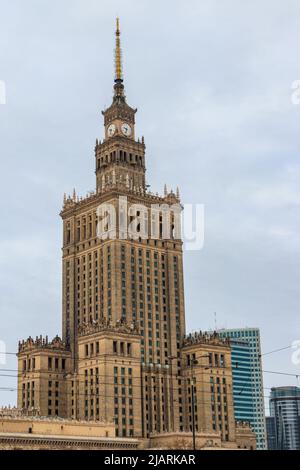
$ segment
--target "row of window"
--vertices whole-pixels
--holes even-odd
[[[113,353],[119,355],[127,356],[131,356],[132,354],[132,343],[120,341],[113,341]],[[98,341],[86,344],[85,345],[85,357],[91,357],[100,354],[100,345],[99,341]]]
[[[48,357],[48,370],[62,370],[64,371],[66,367],[66,359],[64,358],[58,358]],[[31,358],[27,359],[23,359],[23,372],[28,371],[34,371],[36,368],[36,358]]]
[[[144,163],[143,156],[135,154],[129,153],[125,151],[119,150],[121,151],[116,151],[110,152],[110,153],[103,156],[97,158],[97,169],[99,170],[103,165],[107,165],[112,163],[121,162],[130,163],[138,165],[144,166]]]

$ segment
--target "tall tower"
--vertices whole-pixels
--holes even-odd
[[[262,366],[260,331],[258,328],[242,328],[240,329],[223,329],[218,331],[219,335],[224,338],[229,338],[233,340],[232,347],[232,363],[234,371],[233,376],[233,384],[235,396],[236,418],[246,420],[250,418],[246,413],[246,409],[251,412],[252,417],[250,421],[256,436],[258,450],[266,450],[266,428],[264,404],[264,392]],[[246,359],[245,349],[241,347],[241,342],[239,349],[233,343],[238,340],[245,343],[245,347],[248,346],[248,358]],[[242,386],[243,401],[247,396],[247,407],[244,402],[242,413],[241,412],[240,402],[241,398],[241,386]]]
[[[174,399],[178,404],[178,385],[176,375],[180,362],[180,347],[185,331],[182,242],[174,231],[174,213],[165,219],[165,207],[180,207],[179,194],[165,189],[163,197],[148,192],[145,180],[145,148],[144,139],[135,139],[135,120],[136,110],[128,105],[125,96],[122,69],[119,23],[117,19],[115,58],[115,76],[112,105],[102,112],[104,119],[104,139],[96,142],[95,150],[96,168],[96,191],[83,199],[79,199],[74,191],[73,195],[65,198],[62,212],[63,228],[63,340],[71,350],[74,372],[78,371],[79,331],[84,325],[105,321],[114,324],[119,321],[137,324],[141,337],[141,359],[142,375],[141,380],[145,382],[145,393],[143,399],[143,434],[177,428],[179,420],[179,407],[173,412]],[[126,227],[124,234],[119,231],[116,237],[102,239],[97,236],[98,208],[105,203],[115,207],[118,229],[121,221],[129,226],[136,220],[137,234],[133,235]],[[153,204],[156,208],[157,230],[153,235]],[[170,230],[168,237],[162,224],[165,220]]]
[[[273,437],[273,450],[300,450],[300,388],[295,386],[285,386],[281,387],[275,387],[271,389],[270,398],[270,405],[269,430],[271,425],[273,429],[272,435],[268,434],[268,440],[270,443],[270,437]]]
[[[145,146],[143,140],[135,141],[135,115],[137,110],[132,108],[127,104],[124,89],[122,73],[121,51],[119,21],[117,20],[115,58],[115,77],[113,101],[110,107],[102,112],[104,119],[104,130],[105,138],[103,142],[96,144],[96,160],[97,192],[101,192],[106,191],[107,187],[118,181],[119,186],[124,186],[131,189],[135,188],[145,192]]]
[[[34,408],[43,416],[57,416],[73,419],[114,422],[116,436],[144,438],[152,446],[170,445],[184,448],[192,440],[200,446],[255,448],[254,436],[243,422],[240,432],[234,421],[230,342],[215,334],[201,333],[185,336],[185,324],[182,243],[180,231],[181,204],[178,189],[175,194],[165,186],[162,196],[150,192],[145,181],[145,141],[135,137],[135,122],[136,110],[127,104],[123,83],[119,21],[117,19],[115,57],[115,75],[112,105],[102,113],[104,118],[104,137],[102,141],[96,140],[95,153],[96,189],[84,198],[78,197],[75,190],[70,197],[65,195],[61,215],[63,223],[62,272],[62,339],[57,336],[51,341],[46,337],[29,338],[19,343],[18,362],[18,406],[24,410]]]

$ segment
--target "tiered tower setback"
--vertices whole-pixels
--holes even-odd
[[[52,341],[30,338],[19,346],[18,406],[23,409],[35,408],[44,416],[58,416],[70,419],[114,422],[116,436],[148,438],[164,434],[167,439],[190,436],[193,422],[191,396],[195,395],[195,432],[205,434],[197,439],[205,444],[207,434],[215,442],[235,443],[235,429],[232,405],[230,350],[227,342],[206,336],[186,337],[185,320],[182,241],[177,225],[182,208],[178,191],[169,191],[165,188],[162,196],[149,192],[146,182],[145,146],[144,138],[136,139],[135,126],[136,110],[127,104],[124,90],[119,22],[117,20],[115,58],[115,75],[112,105],[102,112],[104,120],[104,139],[96,142],[95,153],[96,190],[84,198],[79,198],[74,190],[72,196],[65,196],[61,213],[63,224],[62,269],[62,340],[56,338]],[[100,209],[109,206],[111,211],[102,231],[103,215]],[[191,358],[200,361],[193,370],[190,366]],[[111,229],[111,217],[115,222],[115,228]],[[171,210],[166,217],[166,208]],[[216,400],[212,409],[212,399]],[[243,432],[248,432],[244,425]]]

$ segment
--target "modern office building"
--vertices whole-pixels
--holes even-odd
[[[268,426],[268,441],[274,450],[300,450],[300,388],[295,386],[287,386],[283,387],[272,388],[270,396],[270,426]]]
[[[255,420],[253,398],[253,384],[251,378],[251,353],[249,344],[245,340],[232,339],[230,340],[231,348],[232,371],[233,377],[233,393],[234,403],[235,419],[242,421],[248,421],[253,428]]]
[[[234,406],[236,419],[248,420],[251,423],[257,439],[257,449],[260,450],[266,449],[266,429],[264,407],[264,395],[261,356],[260,335],[259,329],[255,328],[245,328],[241,329],[223,329],[218,331],[221,337],[230,337],[232,346],[232,363],[233,375],[234,399]]]
[[[276,439],[276,435],[275,418],[270,416],[267,416],[266,419],[266,423],[267,443],[267,449],[270,450],[276,450],[277,448]]]

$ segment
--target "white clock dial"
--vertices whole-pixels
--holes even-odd
[[[116,126],[114,124],[110,124],[107,130],[107,133],[110,138],[111,137],[113,136],[116,130]]]
[[[126,123],[123,123],[121,127],[122,133],[126,136],[130,136],[132,132],[130,125]]]

